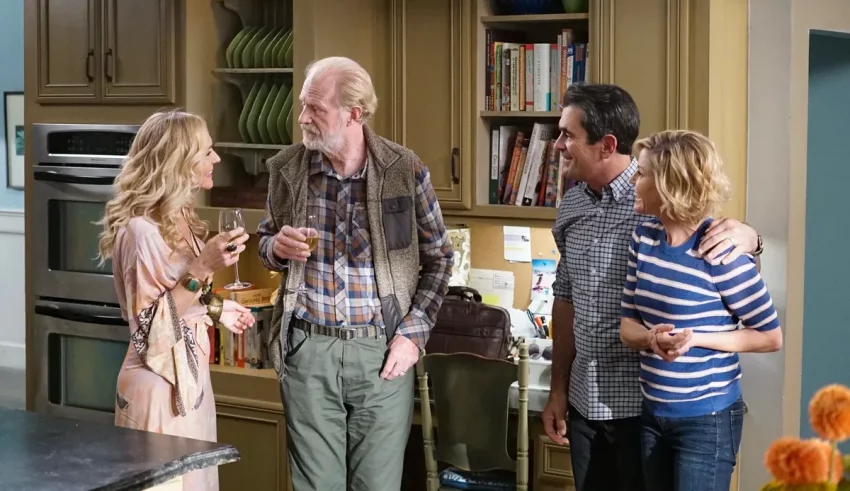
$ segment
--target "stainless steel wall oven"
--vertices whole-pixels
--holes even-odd
[[[57,124],[33,124],[34,165],[30,166],[33,174],[33,225],[28,254],[33,254],[33,292],[36,298],[33,314],[33,338],[29,341],[35,343],[36,411],[96,421],[111,422],[117,374],[127,349],[129,337],[129,325],[122,319],[114,286],[111,262],[99,265],[98,244],[101,227],[95,224],[102,216],[105,204],[113,195],[113,185],[138,129],[135,125]]]

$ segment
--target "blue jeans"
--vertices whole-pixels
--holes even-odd
[[[740,399],[725,409],[705,416],[674,418],[653,416],[645,407],[642,416],[642,450],[643,472],[646,490],[655,491],[728,491],[736,459],[740,446],[745,408],[744,401]]]
[[[641,463],[641,425],[640,416],[611,420],[587,420],[570,404],[568,415],[568,436],[570,444],[571,459],[576,491],[644,491],[640,485],[643,481]]]

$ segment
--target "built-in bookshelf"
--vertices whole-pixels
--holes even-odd
[[[589,65],[591,12],[558,12],[538,14],[518,15],[493,10],[495,2],[479,0],[476,50],[477,58],[475,147],[476,161],[476,211],[487,209],[487,215],[548,220],[554,220],[561,195],[573,184],[563,177],[563,165],[554,149],[563,95],[569,84],[591,80]]]

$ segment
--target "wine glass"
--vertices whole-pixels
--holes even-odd
[[[318,246],[319,236],[317,228],[317,217],[314,215],[307,215],[305,227],[300,228],[299,230],[306,238],[305,242],[308,246],[309,250],[312,254]],[[314,289],[306,287],[303,277],[301,282],[296,289],[295,292],[302,293],[314,292]]]
[[[219,233],[224,233],[239,228],[245,227],[241,209],[225,209],[220,212],[219,219]],[[240,281],[239,276],[238,261],[234,263],[235,273],[235,281],[223,287],[228,290],[239,290],[251,288],[252,284]]]

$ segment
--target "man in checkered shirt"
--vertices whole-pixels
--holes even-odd
[[[569,164],[569,177],[581,183],[569,190],[563,199],[553,231],[560,257],[554,289],[555,301],[551,329],[555,337],[550,394],[543,418],[547,435],[557,443],[570,445],[573,470],[577,491],[639,491],[644,488],[641,469],[640,420],[642,397],[639,385],[639,354],[623,345],[619,337],[620,305],[626,276],[629,240],[637,225],[651,218],[634,212],[634,190],[629,178],[638,170],[631,151],[639,132],[639,113],[633,98],[619,86],[598,84],[573,84],[565,94],[556,147]],[[713,258],[732,244],[735,250],[724,259],[724,264],[744,253],[761,254],[761,239],[750,226],[730,219],[715,220],[700,245],[700,251]]]
[[[412,151],[374,134],[367,122],[378,106],[370,76],[359,64],[347,58],[331,57],[310,64],[300,96],[303,142],[288,147],[269,160],[269,193],[266,214],[259,228],[261,261],[268,269],[284,272],[268,336],[269,356],[279,375],[286,422],[291,475],[294,491],[331,490],[398,491],[401,484],[404,451],[412,423],[414,376],[413,367],[426,343],[447,289],[452,263],[452,251],[428,169]],[[316,230],[318,242],[312,251],[305,242],[309,227]]]

